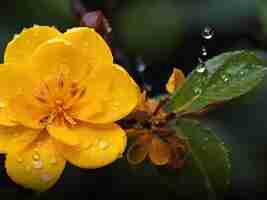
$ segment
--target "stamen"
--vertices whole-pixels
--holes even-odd
[[[70,123],[72,125],[76,125],[77,123],[74,119],[65,112],[63,112],[64,117],[66,121]]]
[[[64,86],[64,77],[63,72],[60,72],[58,76],[58,78],[57,82],[58,88],[62,89]]]

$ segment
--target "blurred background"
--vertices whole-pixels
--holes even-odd
[[[14,34],[19,32],[25,27],[29,27],[35,24],[55,26],[63,31],[70,27],[77,26],[82,23],[90,23],[82,16],[88,12],[101,10],[109,22],[112,32],[105,35],[112,48],[116,61],[125,67],[139,84],[151,91],[150,95],[158,95],[165,92],[165,84],[171,72],[173,67],[179,67],[187,74],[199,63],[199,59],[204,61],[223,52],[241,49],[249,49],[257,52],[259,56],[267,59],[267,0],[233,0],[229,1],[211,0],[85,0],[78,1],[64,0],[2,0],[0,8],[0,55],[3,55],[6,44],[12,39]],[[232,168],[232,184],[229,192],[225,195],[225,199],[250,199],[260,195],[267,196],[267,100],[267,81],[265,81],[256,90],[212,112],[203,120],[203,124],[212,127],[215,133],[219,135],[231,150]],[[58,184],[51,190],[42,194],[37,194],[16,186],[8,178],[3,167],[3,158],[1,158],[0,175],[0,193],[1,199],[39,199],[70,198],[74,195],[88,199],[101,199],[108,195],[112,198],[140,199],[151,198],[175,199],[179,188],[178,184],[175,192],[166,183],[162,183],[153,169],[147,169],[145,173],[137,173],[121,160],[107,167],[96,170],[84,171],[74,167],[68,166]],[[208,27],[212,32],[210,40],[203,37],[203,31]]]

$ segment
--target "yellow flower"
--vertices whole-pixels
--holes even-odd
[[[113,63],[113,59],[110,49],[101,37],[93,29],[85,28],[73,28],[64,33],[60,33],[57,29],[45,26],[36,26],[24,30],[9,43],[5,51],[4,62],[0,67],[0,125],[0,153],[6,153],[5,167],[8,175],[15,182],[27,188],[43,191],[54,185],[63,171],[66,161],[81,168],[97,168],[109,164],[118,158],[124,151],[126,144],[126,137],[124,131],[114,122],[124,117],[131,112],[139,101],[140,95],[138,87],[126,71],[121,67]]]

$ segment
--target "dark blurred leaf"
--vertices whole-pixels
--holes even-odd
[[[232,99],[246,93],[259,84],[264,77],[265,65],[264,61],[258,58],[254,53],[246,51],[237,51],[233,52],[225,53],[208,60],[205,64],[200,64],[189,76],[184,86],[175,93],[166,108],[167,111],[178,111],[195,112],[211,104]]]
[[[199,123],[191,120],[183,119],[184,120],[179,120],[174,124],[174,128],[178,136],[186,138],[189,145],[189,155],[185,165],[179,174],[175,171],[172,170],[160,169],[161,175],[165,177],[167,183],[168,183],[176,189],[178,196],[194,199],[195,198],[202,199],[213,199],[221,197],[228,187],[230,180],[230,163],[227,150],[224,145],[217,136],[213,134],[210,130],[201,127]]]

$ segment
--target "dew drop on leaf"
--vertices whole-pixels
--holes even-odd
[[[195,94],[198,95],[202,93],[202,90],[199,88],[195,88],[194,91]]]

